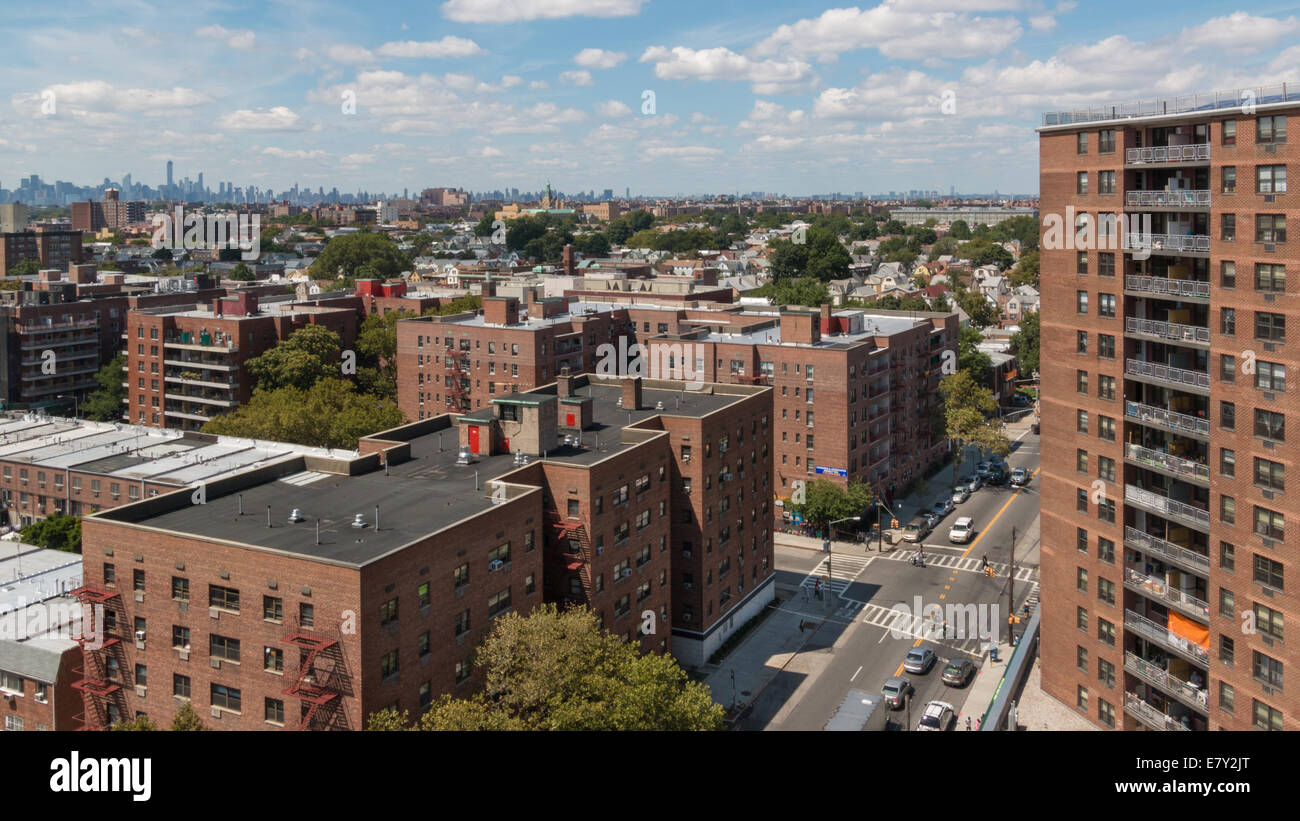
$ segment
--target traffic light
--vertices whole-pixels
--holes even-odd
[[[895,529],[899,527],[899,522],[896,518],[890,520],[890,527]]]

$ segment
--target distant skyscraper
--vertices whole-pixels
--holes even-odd
[[[204,187],[204,177],[202,172],[200,172],[197,177],[197,191],[200,197],[206,196],[206,191]]]
[[[173,161],[168,160],[166,166],[166,185],[169,190],[173,187]]]

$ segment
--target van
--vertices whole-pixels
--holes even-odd
[[[922,516],[918,515],[911,520],[904,529],[904,540],[913,543],[918,543],[930,533],[932,528],[928,520]]]

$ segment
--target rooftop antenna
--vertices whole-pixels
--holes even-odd
[[[238,494],[237,498],[238,500],[238,515],[242,516],[244,511],[243,510],[243,499],[242,494]]]
[[[377,533],[380,529],[379,505],[376,504],[374,507],[375,513],[375,530]]]
[[[267,527],[270,528],[272,527],[271,516],[271,505],[266,505],[267,515]]]
[[[316,518],[315,540],[315,544],[318,545],[320,544],[320,517]]]

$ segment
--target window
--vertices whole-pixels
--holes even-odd
[[[1222,145],[1236,145],[1237,124],[1235,120],[1225,120],[1222,124]]]
[[[1281,731],[1283,728],[1282,713],[1266,704],[1257,700],[1253,700],[1253,725],[1256,729],[1272,731]]]
[[[1088,412],[1083,410],[1076,410],[1076,428],[1077,432],[1086,434],[1088,433],[1089,425]]]
[[[1282,243],[1286,242],[1285,215],[1279,214],[1261,214],[1256,216],[1255,221],[1256,228],[1255,241],[1262,243]]]
[[[1083,528],[1076,528],[1076,548],[1078,552],[1086,554],[1088,550],[1089,539],[1087,530]]]
[[[1280,264],[1257,263],[1255,267],[1255,290],[1273,293],[1283,293],[1286,289],[1286,275],[1285,266]]]
[[[1098,462],[1098,478],[1111,482],[1115,482],[1115,460],[1109,457],[1099,455]]]
[[[191,682],[188,676],[177,674],[173,674],[173,696],[187,700],[191,698]]]
[[[1115,340],[1114,336],[1105,334],[1099,334],[1098,339],[1098,355],[1100,358],[1115,359]]]
[[[110,563],[104,563],[103,568],[103,574],[104,584],[107,586],[115,586],[116,582],[115,566]]]
[[[1278,590],[1284,590],[1284,565],[1264,555],[1255,554],[1254,559],[1253,577],[1254,581],[1262,585],[1274,588]]]
[[[1076,612],[1076,625],[1078,629],[1086,632],[1088,628],[1088,614],[1086,609],[1082,607],[1077,607]]]
[[[209,585],[209,606],[235,613],[239,613],[239,590],[215,585]]]
[[[1220,401],[1220,427],[1224,430],[1235,430],[1235,403],[1224,401]]]
[[[1079,710],[1086,713],[1088,708],[1088,693],[1087,688],[1080,684],[1077,689],[1077,698],[1076,705]]]
[[[1235,308],[1221,308],[1220,323],[1220,333],[1231,336],[1235,335]]]
[[[455,683],[458,685],[466,681],[470,678],[472,668],[469,660],[461,660],[456,663],[455,670]]]
[[[1220,355],[1220,372],[1219,381],[1226,383],[1231,383],[1235,382],[1235,357],[1232,355]]]
[[[1076,391],[1081,394],[1087,395],[1088,391],[1088,373],[1083,370],[1076,370]]]
[[[1223,166],[1221,174],[1221,192],[1227,194],[1235,193],[1236,185],[1236,168],[1233,166]]]
[[[263,596],[263,602],[264,620],[278,622],[282,621],[283,615],[283,603],[281,598],[268,596]]]
[[[1098,599],[1104,603],[1113,606],[1115,603],[1115,589],[1114,582],[1104,578],[1098,577]]]
[[[1220,682],[1219,687],[1219,707],[1227,712],[1231,713],[1233,709],[1235,697],[1235,690],[1233,686],[1224,682]]]
[[[1080,195],[1084,195],[1088,194],[1088,175],[1086,171],[1084,172],[1078,172],[1076,182],[1076,194]]]
[[[1087,291],[1079,290],[1076,294],[1076,313],[1086,315],[1088,312],[1088,298],[1089,296]]]
[[[1076,667],[1082,672],[1087,672],[1089,668],[1088,659],[1088,653],[1086,649],[1081,646],[1076,646]]]
[[[1235,477],[1235,451],[1221,447],[1220,452],[1220,464],[1219,471],[1222,476],[1230,478]]]
[[[1076,344],[1076,352],[1080,354],[1087,354],[1088,350],[1088,333],[1085,331],[1077,331]]]
[[[1098,194],[1111,195],[1115,193],[1115,173],[1112,169],[1108,171],[1100,171],[1098,174]]]
[[[469,582],[469,565],[465,563],[454,569],[453,575],[454,587],[458,590]]]
[[[459,637],[470,631],[470,610],[465,610],[455,616],[454,627],[454,636]]]
[[[180,601],[189,601],[189,582],[187,578],[177,577],[172,577],[172,599]]]
[[[1254,435],[1262,438],[1285,442],[1285,415],[1256,408],[1255,412]]]
[[[133,569],[133,591],[141,592],[145,592],[145,571],[141,569]]]
[[[1285,468],[1284,464],[1257,457],[1254,460],[1254,481],[1256,485],[1270,490],[1279,491],[1285,491],[1285,482],[1284,478]]]
[[[1112,540],[1098,536],[1098,560],[1104,563],[1114,564],[1115,552],[1114,553],[1115,545]]]
[[[509,587],[495,594],[489,599],[488,608],[489,619],[511,609],[511,599]]]
[[[421,584],[417,588],[417,607],[422,608],[428,607],[431,601],[430,590],[430,584],[426,582]]]
[[[385,626],[398,620],[398,599],[394,598],[383,603],[380,607],[380,619],[381,626]]]
[[[278,725],[284,725],[284,703],[282,700],[266,698],[264,714],[266,722]]]
[[[1219,653],[1219,659],[1221,663],[1230,666],[1234,665],[1235,649],[1235,644],[1232,638],[1220,634]]]
[[[1262,165],[1257,167],[1257,181],[1256,189],[1257,193],[1265,194],[1286,193],[1286,165]]]
[[[1255,316],[1255,338],[1264,341],[1279,343],[1285,343],[1285,315],[1274,313],[1256,311]]]
[[[301,627],[310,627],[314,626],[314,605],[307,603],[300,603],[299,608],[299,619]]]
[[[1257,651],[1252,652],[1252,673],[1254,678],[1264,684],[1273,687],[1281,687],[1283,676],[1283,663]]]
[[[174,625],[172,633],[172,647],[175,649],[190,649],[190,631],[188,627]]]
[[[1116,393],[1116,380],[1114,376],[1099,375],[1098,386],[1099,384],[1098,395],[1099,398],[1107,400],[1114,400]]]
[[[1220,495],[1220,520],[1226,524],[1235,524],[1235,498],[1224,495]]]
[[[1088,589],[1088,572],[1082,568],[1077,568],[1076,575],[1076,587],[1079,593],[1087,593]]]
[[[1084,489],[1078,489],[1076,492],[1076,508],[1078,512],[1087,513],[1089,503],[1088,492]]]
[[[264,670],[277,673],[283,672],[283,649],[266,646],[264,649]]]
[[[1108,499],[1098,504],[1098,519],[1112,524],[1115,522],[1116,509],[1114,499]]]
[[[1105,277],[1115,277],[1115,257],[1114,253],[1108,252],[1100,252],[1098,255],[1099,259],[1098,276]]]
[[[1089,272],[1089,268],[1088,255],[1086,251],[1081,251],[1077,253],[1076,266],[1076,274],[1080,276],[1086,276]]]
[[[381,657],[381,678],[385,679],[398,674],[400,671],[400,662],[397,650],[392,650]]]
[[[1219,607],[1219,615],[1224,618],[1235,619],[1235,597],[1232,591],[1226,588],[1220,588]]]
[[[1281,392],[1285,392],[1285,365],[1271,362],[1256,361],[1255,387],[1262,390]]]
[[[1115,442],[1115,419],[1105,416],[1099,416],[1098,421],[1098,438],[1106,441]]]
[[[1103,154],[1115,153],[1115,144],[1116,131],[1113,129],[1107,129],[1098,131],[1098,153]],[[1086,143],[1084,149],[1086,154]]]
[[[1254,610],[1257,631],[1262,634],[1270,636],[1278,640],[1284,640],[1283,631],[1283,615],[1280,611],[1274,610],[1260,603],[1255,603]]]
[[[1113,688],[1115,683],[1115,670],[1114,665],[1104,659],[1098,659],[1098,681],[1108,688]]]
[[[1226,542],[1221,542],[1220,547],[1220,556],[1219,563],[1220,569],[1230,572],[1235,571],[1235,546]]]
[[[1235,241],[1235,234],[1236,218],[1235,214],[1223,214],[1221,217],[1221,241]]]
[[[1115,625],[1103,618],[1098,618],[1098,631],[1097,636],[1099,641],[1110,647],[1114,647],[1116,638]]]
[[[1256,141],[1260,143],[1279,143],[1286,142],[1286,115],[1281,115],[1259,117],[1256,122],[1257,128]]]
[[[1221,261],[1221,286],[1224,288],[1235,288],[1235,261]]]
[[[1098,699],[1098,717],[1101,722],[1112,729],[1115,725],[1115,710],[1114,705],[1102,699]]]
[[[212,706],[222,708],[238,714],[241,710],[241,691],[221,684],[211,683],[210,696]]]
[[[214,634],[210,634],[210,657],[233,662],[240,662],[240,640]]]
[[[1087,132],[1081,132],[1077,134],[1077,154],[1084,155],[1088,153],[1088,136]]]

